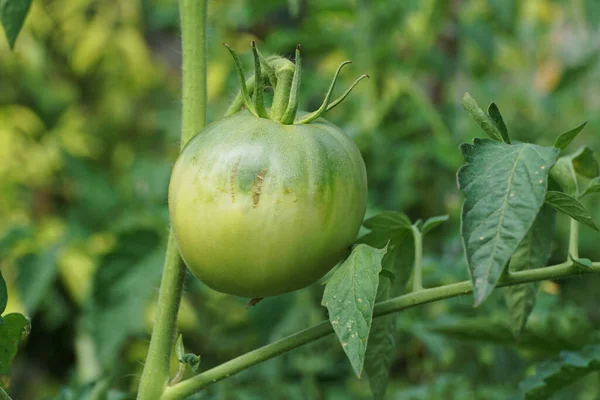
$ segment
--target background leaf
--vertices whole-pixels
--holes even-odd
[[[396,346],[396,327],[394,315],[388,315],[374,320],[372,325],[365,357],[364,369],[369,379],[369,384],[375,400],[379,400],[384,398],[388,384],[390,370],[394,357],[394,353]],[[390,280],[380,273],[376,301],[377,302],[389,299],[390,295]]]
[[[117,355],[120,348],[126,340],[133,335],[144,333],[144,318],[147,305],[156,292],[160,278],[164,255],[163,251],[158,247],[159,237],[153,231],[136,230],[123,234],[119,240],[120,246],[105,256],[95,276],[92,299],[92,310],[90,316],[90,324],[93,336],[97,344],[97,351],[99,359],[104,366],[109,365]]]
[[[0,326],[0,357],[0,387],[6,390],[10,387],[11,367],[12,362],[18,350],[19,345],[22,339],[29,333],[30,327],[30,320],[21,314],[16,313],[12,313],[4,316],[3,322]]]
[[[600,169],[597,161],[594,156],[594,152],[588,147],[584,146],[571,156],[574,169],[578,175],[588,178],[593,178],[597,177],[600,173]]]
[[[580,197],[582,197],[586,196],[590,194],[599,193],[600,191],[600,177],[599,177],[592,179],[588,184],[588,185]]]
[[[545,202],[559,211],[584,224],[598,231],[598,228],[585,208],[581,203],[574,198],[564,193],[556,191],[547,191]]]
[[[587,125],[587,121],[580,125],[558,136],[555,141],[554,146],[563,150],[572,142],[583,129]]]
[[[556,215],[555,210],[548,206],[544,205],[537,216],[532,226],[521,242],[510,260],[509,267],[509,272],[516,272],[531,269],[540,268],[546,265],[551,251]],[[538,288],[538,283],[530,283],[521,285],[512,286],[505,289],[505,298],[511,319],[511,331],[515,337],[519,337],[524,329],[530,314],[535,306]]]
[[[61,241],[38,253],[30,253],[26,255],[18,260],[18,265],[17,286],[21,295],[24,304],[28,312],[32,314],[36,312],[48,290],[52,285],[57,275],[58,268],[57,263],[57,259],[64,245],[63,241]]]
[[[4,28],[7,39],[11,48],[13,48],[19,33],[23,25],[31,4],[32,0],[0,0],[0,21]]]
[[[493,290],[504,268],[534,221],[544,201],[549,171],[558,156],[558,149],[522,143],[509,145],[486,139],[475,139],[474,145],[463,144],[461,148],[467,163],[458,171],[458,185],[466,197],[463,207],[461,233],[474,289],[475,305],[480,304]]]
[[[600,345],[591,345],[585,347],[579,351],[567,351],[561,352],[559,356],[552,360],[540,364],[536,369],[535,374],[523,380],[519,386],[523,398],[527,400],[547,399],[558,391],[580,379],[589,373],[600,370]]]
[[[322,303],[329,310],[329,318],[339,340],[357,376],[360,377],[362,372],[372,319],[373,309],[375,303],[379,281],[379,273],[382,268],[381,263],[386,249],[381,250],[360,243],[353,250],[351,254],[335,272],[325,287]]]

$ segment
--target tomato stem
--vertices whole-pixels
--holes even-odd
[[[172,400],[183,399],[213,384],[258,364],[333,333],[333,329],[329,321],[322,321],[321,323],[293,334],[277,341],[240,356],[191,378],[169,387],[164,392],[163,400]],[[462,296],[472,293],[473,289],[471,280],[421,290],[390,299],[376,304],[374,309],[373,318],[377,318],[411,308],[441,300]],[[584,270],[575,266],[571,261],[541,268],[520,271],[512,273],[504,278],[498,283],[498,287],[512,286],[526,283],[558,278],[579,277],[583,274],[600,274],[600,262],[592,262],[592,268]]]
[[[423,248],[422,244],[423,236],[421,232],[417,226],[413,224],[412,228],[414,240],[414,249],[415,253],[414,258],[413,281],[413,286],[412,291],[415,292],[423,290],[422,278],[423,272]]]
[[[281,121],[288,105],[295,67],[293,63],[286,59],[280,59],[271,62],[275,68],[277,76],[277,84],[274,88],[274,92],[273,101],[271,109],[271,117],[277,121]]]
[[[576,259],[579,258],[579,248],[578,244],[579,240],[579,223],[575,220],[571,218],[570,223],[569,244],[568,248],[567,261],[570,261],[571,257]]]
[[[287,107],[281,121],[284,124],[292,124],[296,116],[298,106],[299,98],[299,94],[301,78],[301,64],[300,45],[298,45],[295,52],[295,67]]]
[[[224,44],[232,55],[240,82],[240,91],[224,115],[229,116],[240,110],[243,104],[253,114],[258,117],[271,119],[286,124],[309,124],[342,102],[362,79],[370,77],[366,74],[361,76],[336,100],[330,101],[334,88],[342,68],[352,61],[344,61],[338,67],[323,101],[319,109],[296,120],[298,107],[301,76],[301,64],[300,45],[297,46],[295,54],[295,64],[279,56],[272,56],[265,58],[258,50],[254,41],[252,41],[255,73],[252,88],[250,80],[245,80],[240,59],[230,46]],[[265,106],[264,99],[264,91],[266,80],[274,88],[273,104],[268,112]],[[253,94],[253,100],[250,95],[251,90]],[[263,68],[266,73],[263,77]]]
[[[168,240],[156,311],[156,315],[149,348],[139,387],[138,400],[157,400],[161,398],[169,380],[171,352],[175,338],[177,317],[182,295],[185,269],[180,256],[173,231],[170,230]],[[207,85],[207,43],[206,38],[207,0],[179,0],[182,35],[182,103],[182,118],[181,149],[206,123]]]

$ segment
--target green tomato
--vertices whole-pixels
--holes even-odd
[[[263,118],[258,118],[246,111],[241,111],[208,126],[190,141],[175,164],[169,190],[169,207],[172,225],[183,260],[194,275],[211,288],[226,293],[253,298],[277,295],[305,287],[322,277],[343,257],[355,239],[365,213],[367,194],[367,182],[364,162],[357,147],[341,129],[321,118],[309,124],[286,124]]]

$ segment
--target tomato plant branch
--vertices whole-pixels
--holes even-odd
[[[166,388],[162,400],[171,400],[182,399],[195,393],[210,385],[253,366],[323,337],[334,332],[328,320],[238,357],[187,380]],[[470,280],[417,291],[375,304],[373,317],[375,318],[401,311],[428,303],[469,294],[473,289]],[[536,269],[515,272],[503,277],[497,286],[501,287],[551,279],[565,278],[589,274],[600,274],[600,262],[594,262],[590,269],[583,270],[570,262],[559,264]]]
[[[579,258],[579,248],[578,244],[579,240],[579,224],[575,219],[570,219],[570,224],[569,243],[567,259],[569,261],[571,256],[576,259]]]
[[[158,298],[155,323],[152,334],[149,350],[139,386],[138,399],[149,400],[160,398],[169,380],[171,351],[176,331],[176,321],[182,294],[185,267],[181,260],[172,229],[169,235],[163,271]],[[206,91],[206,55],[207,51],[206,32],[207,0],[180,0],[180,8],[182,35],[182,102],[182,121],[181,148],[205,125],[207,96]]]
[[[423,236],[419,229],[416,225],[413,225],[412,228],[414,240],[414,251],[415,249],[414,267],[413,286],[412,291],[415,292],[423,290],[422,280],[423,270],[423,249],[422,244]]]

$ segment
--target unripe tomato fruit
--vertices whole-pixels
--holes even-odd
[[[302,288],[318,280],[340,260],[355,239],[366,210],[367,185],[365,166],[358,148],[341,129],[321,118],[307,124],[286,124],[255,116],[244,110],[209,125],[187,144],[174,167],[169,190],[169,207],[172,225],[182,257],[190,271],[205,284],[218,291],[251,298],[273,296]]]

